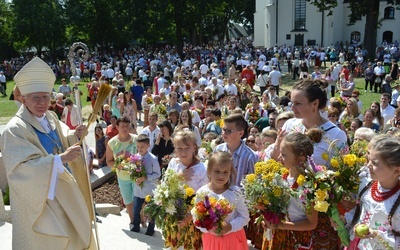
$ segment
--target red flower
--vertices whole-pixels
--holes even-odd
[[[275,224],[279,224],[281,220],[279,216],[279,215],[269,211],[264,211],[266,212],[263,212],[264,219],[268,222]]]
[[[196,206],[196,210],[200,213],[202,214],[206,212],[207,210],[205,207],[203,202],[201,201],[197,203]]]
[[[204,220],[202,224],[203,224],[202,227],[208,229],[206,230],[211,230],[213,227],[213,220],[210,218],[208,218]]]

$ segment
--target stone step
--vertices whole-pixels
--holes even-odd
[[[97,168],[99,169],[94,168],[93,171],[93,172],[90,176],[91,186],[92,190],[97,188],[104,184],[106,182],[116,174],[110,170],[112,169],[109,167],[104,167],[102,168]]]
[[[1,249],[5,250],[12,249],[12,225],[9,223],[5,222],[0,219],[0,243]]]
[[[104,204],[100,203],[102,204],[97,204],[95,205],[96,209],[96,212],[101,216],[105,216],[109,214],[118,215],[120,215],[120,207],[116,205],[106,203]]]

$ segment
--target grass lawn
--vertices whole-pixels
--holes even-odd
[[[13,88],[15,84],[13,81],[7,81],[7,97],[0,97],[0,124],[5,124],[13,117],[17,110],[17,108],[13,101],[9,101],[9,97]],[[356,88],[361,94],[359,99],[363,102],[363,110],[369,107],[372,101],[379,101],[381,95],[373,93],[364,92],[364,78],[355,78]],[[90,105],[90,102],[86,102],[87,93],[86,82],[81,82],[78,88],[82,91],[81,102],[83,107]],[[283,75],[283,83],[284,81],[283,90],[290,90],[295,83],[290,75]],[[58,79],[54,87],[56,91],[57,91],[61,83]],[[338,96],[338,94],[335,95]]]

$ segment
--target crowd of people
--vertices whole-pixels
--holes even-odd
[[[400,163],[397,156],[400,151],[400,132],[399,85],[390,83],[398,79],[398,50],[378,51],[377,60],[370,62],[366,59],[367,52],[350,44],[342,45],[338,44],[326,49],[309,47],[301,48],[281,46],[265,50],[251,48],[242,44],[229,44],[218,49],[211,49],[187,46],[183,57],[178,56],[173,47],[167,47],[147,53],[143,48],[136,55],[126,50],[115,56],[100,55],[91,61],[81,63],[89,68],[87,81],[88,99],[94,106],[101,84],[109,84],[114,88],[103,106],[100,116],[107,125],[105,131],[99,123],[95,128],[96,148],[92,156],[98,158],[98,167],[117,167],[120,153],[138,154],[145,159],[146,176],[132,181],[128,173],[122,170],[116,170],[121,194],[130,218],[129,229],[137,233],[144,227],[148,236],[154,235],[154,221],[143,214],[146,196],[151,195],[168,168],[182,175],[186,184],[196,191],[209,193],[211,197],[224,198],[236,206],[226,219],[220,232],[198,228],[193,223],[193,212],[188,211],[182,220],[176,222],[180,232],[166,232],[165,245],[172,248],[205,249],[247,249],[246,236],[257,249],[292,249],[299,246],[310,249],[341,249],[341,244],[338,235],[326,214],[316,212],[306,213],[304,205],[297,196],[291,198],[286,219],[277,224],[266,223],[254,224],[255,215],[250,215],[242,191],[242,184],[247,175],[254,173],[256,162],[273,159],[281,162],[290,172],[287,180],[295,190],[300,185],[293,186],[309,156],[318,164],[331,168],[323,156],[325,152],[332,156],[331,147],[345,150],[355,142],[363,140],[370,143],[365,152],[368,162],[360,175],[360,192],[353,195],[361,201],[345,208],[342,214],[352,238],[352,244],[360,249],[400,249],[400,201]],[[79,81],[72,82],[73,88],[69,87],[64,78],[56,94],[47,100],[49,107],[72,131],[80,128],[71,96],[72,90]],[[362,73],[365,78],[365,93],[369,90],[380,94],[380,99],[364,106],[359,99],[360,92],[355,89],[354,79],[358,64],[362,67]],[[282,91],[283,64],[288,66],[288,73],[294,79],[299,78],[290,91]],[[364,237],[354,237],[354,221],[368,225],[371,231]],[[274,230],[273,238],[266,238],[264,232],[267,228]],[[66,71],[60,70],[60,75],[68,79]],[[26,106],[26,92],[20,100]],[[139,134],[137,128],[142,121],[143,127]],[[313,133],[320,133],[318,140]],[[351,60],[358,62],[355,67]],[[385,60],[379,61],[381,54]],[[313,73],[308,67],[314,67]]]

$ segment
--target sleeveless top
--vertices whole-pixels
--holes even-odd
[[[136,142],[136,135],[130,134],[131,138],[129,141],[125,142],[121,142],[118,138],[117,136],[116,136],[109,140],[108,145],[111,149],[113,151],[113,155],[114,159],[115,159],[119,152],[126,151],[133,155],[137,153]],[[116,173],[119,179],[124,180],[132,180],[130,179],[130,175],[128,172],[121,170],[116,170]]]

